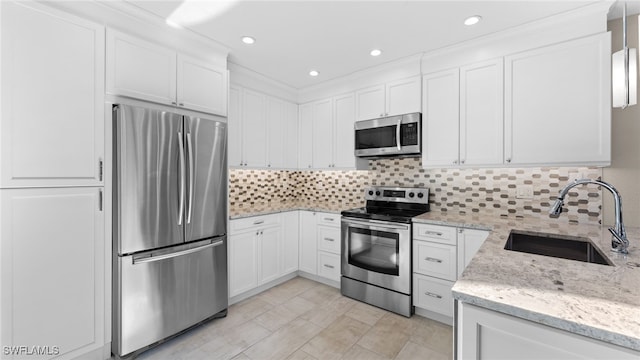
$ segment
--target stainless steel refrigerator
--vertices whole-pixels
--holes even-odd
[[[200,118],[126,105],[117,105],[113,107],[114,141],[113,242],[113,327],[112,352],[118,357],[125,357],[178,333],[206,319],[225,315],[228,306],[226,221],[227,217],[227,127],[223,118]]]

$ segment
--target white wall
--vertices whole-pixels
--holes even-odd
[[[623,198],[623,209],[625,226],[640,226],[640,105],[634,105],[623,110],[618,108],[612,110],[612,163],[610,167],[603,169],[603,180],[610,183],[617,188]],[[627,27],[627,39],[629,47],[639,49],[638,16],[628,16]],[[608,21],[608,30],[612,32],[612,52],[619,51],[622,47],[622,19]],[[614,209],[612,197],[603,192],[603,213],[604,224],[613,225],[615,221],[614,216]]]

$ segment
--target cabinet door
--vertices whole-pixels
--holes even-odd
[[[314,138],[313,133],[313,103],[299,105],[299,132],[298,141],[299,152],[298,167],[301,169],[311,169],[313,160],[313,142]]]
[[[422,145],[422,167],[458,166],[459,146],[458,142],[459,136],[459,74],[458,69],[454,69],[423,76],[423,94]]]
[[[243,135],[242,118],[242,93],[241,89],[234,87],[230,87],[229,92],[228,126],[228,162],[229,166],[242,166],[243,162],[242,153]]]
[[[609,165],[611,161],[611,110],[610,61],[611,54],[610,33],[604,33],[505,57],[505,157],[507,162],[520,165],[541,164],[572,165],[576,164]]]
[[[488,231],[469,229],[458,229],[458,245],[457,249],[458,253],[457,258],[457,275],[460,276],[473,257],[488,237],[489,233]]]
[[[258,279],[258,285],[263,284],[278,278],[281,274],[281,253],[282,231],[281,226],[271,227],[260,230],[260,234],[258,238],[259,244],[259,254],[260,252]]]
[[[28,346],[58,346],[62,357],[73,358],[102,347],[105,342],[104,324],[106,267],[105,260],[105,215],[101,208],[102,188],[90,187],[71,188],[17,189],[0,189],[0,237],[2,303],[0,331],[3,345]]]
[[[284,139],[283,141],[284,145],[284,153],[283,157],[284,161],[283,166],[288,169],[294,169],[298,168],[298,105],[293,103],[285,102],[284,123],[283,133]]]
[[[267,166],[266,147],[266,127],[264,115],[265,113],[265,95],[247,89],[243,89],[242,101],[243,99],[242,113],[243,133],[244,137],[243,146],[243,154],[245,166],[262,167]]]
[[[317,259],[316,228],[316,217],[315,213],[307,211],[300,211],[300,225],[299,248],[299,270],[315,275],[317,271],[316,267]]]
[[[287,274],[298,270],[298,253],[299,245],[298,247],[299,237],[299,211],[291,211],[289,212],[282,213],[282,222],[283,227],[282,242],[282,250],[281,254],[282,264],[282,275]]]
[[[0,39],[2,72],[0,98],[0,187],[82,185],[102,185],[100,164],[104,157],[104,27],[32,2],[26,3],[2,2]]]
[[[503,165],[503,148],[504,144],[503,129],[503,59],[499,59],[463,67],[460,70],[460,164],[469,165]]]
[[[527,320],[457,301],[457,310],[457,359],[523,359],[523,349],[526,349],[526,358],[531,359],[636,359],[640,358],[640,352],[614,345],[598,340],[579,335]]]
[[[334,97],[333,101],[334,119],[334,134],[333,138],[335,142],[334,147],[334,156],[333,163],[337,168],[350,169],[355,169],[354,140],[355,104],[355,98],[353,93],[340,96]]]
[[[284,137],[285,115],[285,106],[284,102],[278,99],[267,96],[265,99],[265,117],[267,141],[268,146],[267,151],[268,160],[267,161],[267,167],[283,168],[284,162]]]
[[[312,153],[313,159],[312,164],[315,169],[332,167],[333,162],[332,161],[333,157],[332,152],[333,146],[332,117],[332,102],[330,98],[313,103],[313,122],[312,126],[313,136],[313,149]]]
[[[367,120],[385,116],[385,85],[379,85],[360,90],[355,93],[356,99],[356,114],[357,120]]]
[[[171,50],[110,29],[107,33],[107,61],[106,90],[108,94],[125,96],[170,105],[176,105],[176,83],[177,79],[176,68],[176,52]]]
[[[386,116],[391,116],[409,113],[420,112],[421,110],[421,80],[420,76],[410,78],[396,81],[386,84],[386,102],[386,110],[385,112]]]
[[[198,111],[215,114],[222,116],[227,116],[227,69],[223,66],[216,66],[215,64],[178,53],[177,62],[177,101],[179,106]]]
[[[229,259],[228,263],[229,269],[229,296],[232,297],[254,288],[258,285],[258,266],[257,239],[259,231],[255,230],[230,235],[229,240]]]

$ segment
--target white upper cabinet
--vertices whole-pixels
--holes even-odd
[[[460,68],[460,157],[459,161],[461,165],[503,165],[503,58],[494,60],[465,66]]]
[[[267,150],[267,167],[283,168],[284,164],[284,156],[285,148],[284,144],[285,114],[285,105],[284,101],[274,98],[268,97],[265,99],[266,129],[268,149]]]
[[[242,114],[241,89],[236,87],[231,86],[229,89],[228,122],[228,166],[243,166],[242,149],[243,140],[242,123]]]
[[[357,111],[357,120],[366,120],[385,116],[386,109],[385,104],[385,86],[383,85],[374,86],[356,91]]]
[[[354,140],[355,104],[355,98],[353,93],[333,97],[334,124],[334,150],[333,167],[351,169],[355,169]]]
[[[199,111],[225,116],[227,115],[227,73],[226,66],[180,54],[175,51],[114,30],[109,29],[107,33],[107,77],[106,90],[108,94],[124,96],[140,99],[172,106],[177,106]]]
[[[1,2],[0,61],[2,65],[0,85],[0,187],[102,185],[101,166],[104,156],[104,27],[62,12],[47,8],[34,2],[24,3]]]
[[[333,144],[334,140],[333,133],[332,108],[332,102],[331,98],[313,102],[313,123],[312,127],[313,137],[313,149],[312,153],[313,159],[312,163],[314,168],[328,168],[332,166],[333,153]]]
[[[242,152],[245,166],[254,167],[262,167],[266,166],[267,160],[266,147],[267,141],[265,115],[265,95],[245,88],[242,93],[242,117],[243,141]]]
[[[311,131],[311,135],[301,134],[300,141],[300,164],[301,168],[310,168],[319,169],[336,168],[351,169],[355,168],[354,141],[355,103],[353,92],[320,100],[300,106],[300,131]],[[310,166],[306,166],[305,157],[309,155],[305,154],[303,146],[310,146],[312,162]],[[311,136],[311,146],[305,144],[304,136]],[[305,130],[308,123],[312,124],[311,129]]]
[[[422,134],[422,163],[424,167],[445,166],[454,166],[458,164],[459,156],[459,69],[453,69],[423,76],[423,97]]]
[[[250,89],[235,86],[231,86],[229,92],[229,155],[228,162],[230,167],[244,167],[297,168],[298,130],[297,105],[289,102],[278,99]]]
[[[299,156],[298,163],[298,167],[301,169],[308,169],[312,168],[313,156],[313,104],[311,103],[299,105],[298,140],[299,138],[298,147]]]
[[[398,115],[407,113],[420,112],[421,102],[420,91],[421,89],[420,76],[399,80],[380,85],[374,86],[356,91],[355,95],[356,99],[356,114],[357,120],[365,120],[388,116]]]
[[[227,114],[227,71],[225,68],[213,66],[205,61],[181,54],[177,55],[177,101],[179,106],[194,110],[203,112],[223,115]]]
[[[609,165],[611,161],[611,111],[610,60],[611,54],[610,33],[604,33],[505,57],[505,161],[514,165]]]
[[[176,105],[176,83],[177,79],[176,52],[170,49],[109,29],[107,33],[107,93],[135,98],[171,105]]]
[[[420,76],[418,76],[391,82],[386,84],[385,88],[386,100],[385,116],[391,116],[409,113],[420,112],[421,110],[421,80]]]

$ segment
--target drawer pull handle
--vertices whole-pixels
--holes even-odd
[[[439,263],[442,263],[442,260],[440,259],[430,257],[426,257],[425,260],[427,261]]]
[[[331,268],[329,269],[334,269],[334,266],[326,264],[324,264],[324,267]]]
[[[425,292],[425,295],[435,298],[440,299],[442,299],[442,296],[434,293],[429,292]]]
[[[332,218],[324,218],[325,221],[334,221],[334,219]]]
[[[330,238],[325,237],[324,240],[327,241],[334,242],[335,240],[336,239]]]
[[[442,236],[443,234],[442,232],[432,231],[428,231],[428,230],[424,232],[424,234],[431,235]]]
[[[254,221],[253,224],[256,225],[263,224],[264,222],[264,220],[259,220],[261,221]]]

